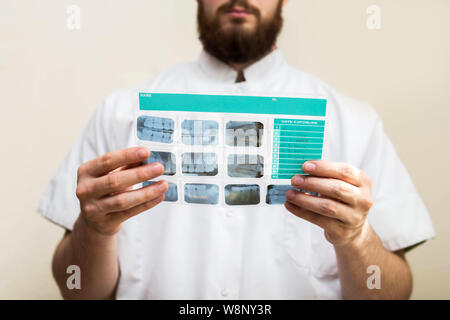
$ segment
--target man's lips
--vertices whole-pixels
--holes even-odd
[[[234,18],[242,18],[246,17],[251,14],[250,12],[244,9],[237,8],[233,8],[233,9],[227,11],[227,12],[225,13]]]

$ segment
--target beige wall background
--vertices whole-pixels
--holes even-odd
[[[139,83],[173,64],[197,57],[200,50],[195,25],[196,2],[192,0],[141,0],[123,1],[101,0],[0,0],[0,101],[1,177],[0,190],[2,206],[0,228],[0,299],[59,299],[60,295],[51,276],[50,263],[53,250],[64,231],[39,216],[36,209],[41,193],[58,165],[102,98],[114,89]],[[450,0],[290,0],[285,9],[285,27],[279,43],[291,64],[317,75],[342,92],[373,105],[384,119],[386,129],[413,178],[431,213],[438,236],[407,255],[415,276],[414,299],[450,298],[450,217],[449,213],[450,143]],[[366,25],[368,5],[377,4],[381,10],[381,30],[369,30]],[[67,29],[67,6],[75,4],[81,8],[81,30]]]

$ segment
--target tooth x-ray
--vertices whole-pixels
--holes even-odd
[[[216,184],[211,184],[189,183],[184,185],[184,201],[188,203],[204,204],[208,204],[213,205],[218,203],[219,199],[219,188]]]
[[[215,176],[218,172],[218,168],[217,157],[215,153],[197,153],[194,152],[190,153],[182,153],[182,173],[186,175],[199,176]]]
[[[165,198],[164,201],[174,202],[178,201],[178,194],[177,185],[174,183],[169,182],[168,185],[169,185],[168,189],[165,194]],[[143,187],[156,183],[156,181],[146,181],[144,182],[143,183]]]
[[[266,199],[266,203],[271,205],[282,204],[286,201],[286,192],[291,189],[293,189],[297,191],[305,192],[307,191],[300,189],[292,187],[294,186],[288,185],[269,185],[267,188]],[[316,196],[319,194],[311,192],[306,192],[312,195]]]
[[[155,151],[151,150],[150,156],[145,163],[153,163],[158,162],[162,164],[163,164],[164,168],[165,168],[164,175],[168,175],[171,176],[176,174],[176,158],[175,154],[169,152]]]
[[[225,186],[225,200],[226,204],[231,205],[257,205],[260,201],[260,189],[259,185],[230,184]]]
[[[218,141],[218,136],[219,126],[216,121],[208,120],[184,120],[181,125],[182,133],[182,140],[183,144],[190,145],[217,145]]]
[[[240,154],[229,154],[228,157],[228,165],[227,165],[229,177],[242,177],[259,178],[264,175],[264,160],[263,156],[258,155]]]
[[[140,116],[137,120],[137,132],[138,138],[142,140],[158,142],[165,143],[173,143],[174,123],[173,119],[148,116]]]
[[[228,146],[247,147],[259,147],[262,145],[263,131],[263,124],[259,122],[243,121],[231,121],[226,124],[226,143]]]

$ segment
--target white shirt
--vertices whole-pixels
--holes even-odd
[[[120,276],[117,295],[119,299],[340,299],[341,292],[333,246],[325,239],[322,229],[291,214],[282,205],[252,209],[232,208],[206,206],[201,211],[188,205],[164,203],[125,222],[118,234],[118,259],[120,267]],[[77,172],[79,165],[106,152],[134,146],[133,127],[139,92],[191,93],[207,92],[231,94],[301,95],[326,97],[328,122],[326,151],[327,160],[349,163],[372,175],[374,204],[368,216],[369,221],[387,249],[393,251],[413,245],[435,236],[429,215],[409,176],[384,131],[380,118],[371,107],[343,96],[315,77],[288,65],[279,49],[244,70],[245,82],[235,83],[236,71],[202,51],[198,61],[182,64],[169,69],[143,85],[113,93],[104,100],[59,168],[43,195],[39,208],[42,215],[71,231],[80,212],[79,203],[75,195]]]

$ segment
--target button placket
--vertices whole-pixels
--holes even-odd
[[[220,225],[221,249],[220,247],[221,255],[219,264],[221,265],[219,279],[220,277],[220,285],[218,294],[222,298],[232,299],[236,298],[233,293],[239,291],[240,275],[242,251],[242,229],[243,227],[241,219],[238,219],[237,212],[231,208],[226,208],[222,213],[222,220]]]
[[[238,94],[241,94],[246,91],[247,85],[245,82],[240,82],[242,83],[235,83],[234,85],[234,89],[233,91]]]

